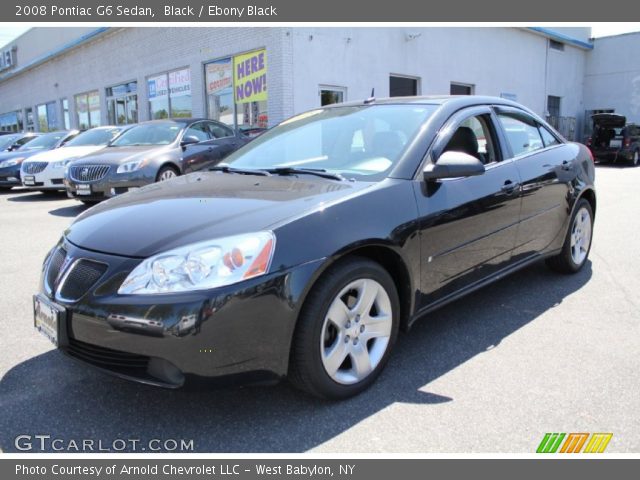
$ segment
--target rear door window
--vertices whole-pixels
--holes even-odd
[[[506,138],[512,150],[513,156],[518,156],[533,152],[544,148],[544,143],[535,121],[523,115],[514,115],[507,113],[498,113],[498,118],[505,132]]]

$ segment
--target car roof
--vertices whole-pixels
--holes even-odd
[[[152,120],[141,122],[135,125],[140,125],[158,123],[179,123],[188,124],[200,121],[212,121],[214,120],[203,118],[194,118],[188,117],[190,118],[172,118]]]
[[[492,104],[497,104],[519,108],[523,108],[522,105],[504,98],[491,96],[469,95],[432,95],[430,96],[409,96],[397,97],[373,98],[330,105],[323,108],[333,108],[341,106],[374,105],[388,105],[417,104],[434,105],[455,104],[460,107],[468,106]]]

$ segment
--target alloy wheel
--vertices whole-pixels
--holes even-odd
[[[160,175],[158,180],[163,181],[168,180],[177,176],[174,170],[170,169],[165,169]]]
[[[588,253],[591,240],[592,223],[590,213],[585,207],[581,207],[574,219],[572,227],[570,244],[571,250],[571,256],[576,265],[581,265],[584,261]]]
[[[346,385],[357,383],[365,379],[378,365],[383,358],[388,346],[392,330],[393,314],[389,295],[380,283],[372,279],[359,279],[350,283],[341,290],[331,303],[324,320],[320,344],[322,361],[325,371],[335,382]]]

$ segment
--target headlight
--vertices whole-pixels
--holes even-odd
[[[24,157],[18,157],[20,158],[16,158],[0,162],[0,168],[4,168],[14,166],[20,164],[24,159]]]
[[[232,284],[262,275],[268,272],[275,247],[275,237],[272,232],[264,231],[196,243],[168,251],[146,259],[130,273],[118,290],[118,294],[155,294],[180,292],[209,289]]]
[[[52,168],[64,168],[74,159],[67,159],[65,160],[64,160],[52,162],[51,163]]]
[[[142,160],[128,162],[119,166],[116,171],[116,173],[127,173],[132,172],[138,170],[142,168],[148,164],[147,158]]]

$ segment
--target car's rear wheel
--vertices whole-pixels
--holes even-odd
[[[587,260],[591,248],[593,229],[593,212],[590,203],[584,199],[580,199],[575,208],[562,250],[558,255],[547,259],[547,265],[554,270],[563,273],[576,273],[583,267]]]
[[[169,166],[165,166],[160,169],[157,175],[156,180],[157,181],[165,181],[178,176],[180,174],[179,173],[175,167]]]
[[[396,287],[389,273],[376,262],[354,257],[337,264],[325,273],[313,287],[298,320],[291,350],[289,377],[294,385],[318,397],[336,399],[348,398],[363,391],[373,383],[384,367],[397,337],[399,321],[399,301]]]
[[[640,154],[638,150],[635,150],[631,161],[632,166],[638,166],[640,163]]]

